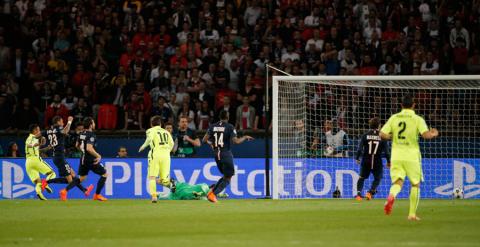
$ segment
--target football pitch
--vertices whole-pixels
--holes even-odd
[[[342,200],[225,200],[213,205],[206,201],[161,201],[155,205],[146,200],[111,200],[107,202],[98,202],[87,200],[71,200],[64,202],[53,200],[46,201],[30,200],[0,200],[0,246],[152,246],[403,246],[480,246],[479,238],[480,228],[480,200],[421,200],[419,210],[420,222],[410,222],[406,220],[408,208],[408,200],[397,200],[392,216],[384,216],[383,211],[383,200],[357,202]]]

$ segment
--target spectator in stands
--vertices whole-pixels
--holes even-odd
[[[80,98],[79,97],[78,102],[71,112],[70,115],[74,117],[74,121],[73,124],[75,125],[83,121],[86,117],[90,117],[92,116],[92,112],[90,107],[88,107],[87,103],[84,98]]]
[[[124,130],[130,129],[135,129],[144,130],[143,125],[144,111],[145,107],[143,103],[143,99],[136,94],[137,93],[132,93],[130,97],[130,100],[124,107],[125,114],[124,119]]]
[[[237,107],[236,113],[236,117],[237,121],[235,125],[237,129],[243,130],[247,129],[251,129],[254,127],[255,113],[255,109],[254,107],[250,105],[250,99],[248,96],[244,96],[242,100],[243,104]]]
[[[467,68],[469,74],[480,74],[480,53],[478,48],[477,47],[474,51],[472,56],[468,59]]]
[[[171,103],[174,115],[182,106],[184,97],[190,97],[189,107],[196,114],[199,110],[194,105],[207,100],[211,111],[223,107],[224,95],[231,97],[232,102],[225,104],[228,110],[236,105],[236,95],[241,93],[244,82],[248,76],[258,90],[257,102],[251,101],[253,108],[259,109],[258,102],[264,95],[264,67],[267,62],[295,75],[370,75],[475,73],[480,41],[477,22],[478,1],[462,1],[454,5],[444,1],[374,1],[368,0],[346,1],[232,1],[201,1],[195,3],[127,0],[90,3],[66,1],[61,7],[49,1],[15,1],[13,12],[8,8],[0,8],[0,13],[17,22],[5,23],[27,31],[27,37],[7,34],[6,29],[0,29],[0,87],[8,86],[6,103],[0,103],[0,112],[8,119],[16,119],[14,109],[21,109],[23,98],[29,98],[43,121],[53,97],[58,93],[64,97],[67,110],[75,109],[74,98],[84,98],[91,112],[95,113],[98,105],[108,101],[121,108],[138,88],[134,83],[145,82],[143,90],[138,89],[139,97],[143,96],[146,115],[150,113],[151,102],[156,102],[161,95]],[[230,121],[236,124],[236,112],[234,107],[230,115]],[[6,129],[11,123],[2,122],[0,129]],[[429,52],[432,52],[433,62],[429,62]],[[349,49],[351,53],[350,59],[346,54]],[[394,63],[387,62],[389,55]],[[436,59],[439,69],[434,69]],[[73,88],[72,96],[68,88]]]
[[[207,130],[209,126],[213,121],[214,117],[215,116],[213,111],[209,106],[209,105],[208,101],[201,101],[201,106],[196,115],[197,119],[196,121],[197,121],[198,130]]]
[[[22,130],[27,129],[30,124],[38,123],[39,120],[38,109],[31,105],[31,102],[29,98],[25,98],[22,100],[22,104],[16,107],[14,115],[14,123],[13,128]]]
[[[456,19],[455,24],[455,28],[453,28],[450,32],[449,39],[451,47],[455,48],[460,46],[464,47],[468,50],[470,47],[470,36],[468,30],[463,27],[461,21]]]
[[[14,142],[10,142],[8,146],[7,152],[6,152],[4,157],[11,158],[16,158],[21,157],[19,150],[19,149],[18,145]]]
[[[186,118],[188,123],[188,128],[193,129],[191,130],[196,130],[196,126],[195,121],[196,117],[195,116],[195,112],[191,109],[189,100],[189,96],[188,98],[185,98],[183,103],[182,104],[182,108],[180,108],[177,114],[178,118]]]
[[[235,109],[233,105],[231,105],[231,101],[229,96],[224,96],[223,99],[222,106],[217,109],[215,116],[216,116],[216,120],[218,120],[218,116],[221,110],[225,110],[225,111],[229,112],[229,123],[233,124],[234,125],[237,123],[233,121],[237,120],[236,119],[236,107]],[[233,119],[235,120],[232,120]]]
[[[74,95],[73,90],[70,86],[69,88],[67,88],[65,97],[62,99],[61,103],[66,106],[66,108],[70,111],[75,107],[78,101],[78,98]]]
[[[69,112],[66,106],[61,102],[61,98],[59,94],[55,94],[53,97],[53,102],[49,105],[45,111],[45,115],[44,124],[45,126],[49,126],[51,119],[55,116],[59,116],[63,118],[63,119],[67,119]]]
[[[363,57],[359,70],[359,74],[362,75],[377,75],[378,72],[376,67],[373,63],[370,55],[369,54],[365,54]]]
[[[116,158],[128,158],[128,154],[127,149],[125,146],[120,146],[117,152],[117,154]]]
[[[422,63],[421,68],[421,73],[425,75],[435,75],[438,73],[439,65],[437,61],[433,59],[433,54],[432,52],[428,52],[426,58],[426,60]]]
[[[0,130],[4,130],[11,127],[11,123],[9,118],[7,117],[6,116],[12,116],[13,112],[13,108],[7,98],[7,94],[3,93],[4,94],[0,94],[0,112],[1,116],[5,116],[3,119],[3,121],[0,121]]]
[[[196,135],[195,130],[188,128],[188,118],[184,116],[179,116],[178,130],[174,132],[173,137],[175,142],[179,143],[178,144],[177,152],[174,154],[178,157],[193,157],[195,154],[195,147],[199,147],[201,144],[200,139]]]
[[[316,150],[322,148],[324,156],[331,157],[348,157],[349,140],[348,136],[344,130],[340,129],[336,126],[336,121],[332,120],[326,120],[324,123],[324,131],[321,137],[315,135],[312,145],[312,149]]]
[[[163,124],[164,123],[173,123],[173,114],[172,110],[166,102],[166,100],[164,97],[160,96],[158,99],[157,104],[152,110],[151,116],[153,116],[157,115],[161,116]]]

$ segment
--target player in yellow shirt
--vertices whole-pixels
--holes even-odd
[[[42,138],[40,128],[37,124],[33,124],[29,126],[30,133],[28,137],[25,142],[26,162],[26,171],[30,179],[35,186],[35,190],[38,198],[41,200],[47,200],[42,193],[42,185],[41,180],[39,174],[46,175],[48,180],[56,177],[56,175],[52,168],[41,158],[40,153],[42,151],[46,151],[52,148],[49,146],[40,150],[41,146],[45,145],[46,140],[43,136]],[[45,188],[47,192],[52,193],[51,187],[47,186]]]
[[[416,212],[420,197],[420,184],[423,180],[421,164],[421,154],[418,141],[419,134],[425,139],[432,139],[438,136],[438,131],[434,128],[429,130],[423,118],[415,114],[414,110],[415,106],[414,100],[412,95],[407,94],[402,99],[402,111],[391,116],[380,132],[380,137],[385,140],[392,140],[391,165],[390,172],[392,183],[387,201],[385,204],[384,210],[387,215],[391,214],[394,202],[396,197],[401,190],[406,176],[408,177],[411,184],[410,198],[410,204],[408,220],[421,220],[417,217]]]
[[[169,132],[161,127],[161,123],[162,121],[160,116],[153,116],[150,121],[151,127],[146,132],[146,139],[143,145],[140,147],[139,152],[141,152],[148,146],[150,146],[150,150],[148,156],[148,168],[149,188],[153,204],[157,202],[157,197],[156,184],[158,183],[175,191],[175,183],[173,179],[170,179],[170,152],[172,151],[174,144],[173,138]]]

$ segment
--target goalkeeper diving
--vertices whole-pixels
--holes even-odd
[[[205,183],[191,185],[187,183],[180,182],[176,182],[176,187],[175,191],[172,191],[166,194],[158,194],[158,199],[163,200],[207,200],[207,195],[210,189],[216,185],[209,186]],[[217,197],[226,198],[228,197],[228,194],[223,192],[218,194]]]
[[[156,203],[158,198],[157,196],[156,183],[160,184],[168,188],[172,191],[175,191],[176,187],[174,180],[170,178],[170,166],[171,162],[170,157],[170,153],[174,146],[174,142],[170,133],[161,127],[161,123],[162,121],[160,116],[153,116],[150,121],[151,127],[146,132],[146,139],[143,145],[139,148],[139,152],[142,152],[145,148],[149,146],[150,150],[148,154],[148,170],[149,188],[153,204]]]

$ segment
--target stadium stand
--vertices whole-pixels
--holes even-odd
[[[31,122],[46,126],[54,115],[67,116],[74,113],[80,116],[92,116],[99,120],[101,128],[139,130],[146,128],[139,123],[139,118],[146,120],[158,106],[158,97],[166,99],[165,105],[173,114],[172,120],[175,125],[179,114],[188,114],[190,129],[205,129],[205,121],[213,122],[219,109],[223,107],[224,96],[229,96],[229,107],[237,119],[245,113],[256,115],[247,123],[237,120],[237,127],[255,130],[264,128],[265,63],[269,63],[293,75],[360,75],[475,74],[480,72],[479,46],[480,42],[480,1],[452,0],[393,1],[377,0],[285,0],[269,1],[223,0],[197,1],[187,0],[101,1],[20,0],[1,2],[0,12],[0,132],[11,133],[25,129]],[[250,110],[237,110],[245,97],[249,98]],[[79,100],[87,103],[86,108],[77,109]]]

